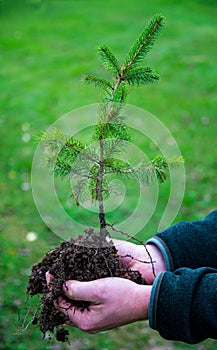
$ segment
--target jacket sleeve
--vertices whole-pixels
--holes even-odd
[[[162,253],[166,264],[167,270],[173,271],[181,267],[188,267],[193,269],[206,266],[217,268],[217,210],[213,210],[205,219],[192,222],[186,222],[184,221],[176,224],[158,233],[152,238],[145,243],[148,244],[153,243],[158,246]]]
[[[217,290],[217,269],[203,267],[194,270],[186,268],[181,268],[173,272],[161,272],[156,278],[152,290],[149,311],[149,322],[151,327],[157,330],[163,338],[171,340],[177,340],[192,344],[200,342],[208,338],[217,339],[217,300],[216,296]]]

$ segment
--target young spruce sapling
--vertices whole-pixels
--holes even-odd
[[[105,68],[112,76],[111,81],[94,75],[87,75],[83,77],[83,81],[88,84],[101,88],[104,92],[103,100],[98,109],[98,121],[90,142],[99,145],[96,147],[89,147],[89,144],[85,144],[71,136],[67,135],[56,129],[48,133],[43,134],[40,140],[45,142],[45,162],[57,177],[66,178],[70,181],[72,189],[72,196],[78,206],[84,194],[90,197],[92,201],[98,202],[100,234],[101,239],[104,240],[108,233],[107,229],[109,225],[106,219],[106,215],[104,207],[104,200],[109,196],[110,192],[108,181],[108,176],[114,174],[138,179],[138,180],[148,184],[154,181],[164,182],[167,177],[167,172],[168,166],[175,166],[181,162],[181,158],[166,158],[162,156],[158,156],[148,163],[139,164],[133,167],[127,162],[118,159],[114,156],[125,149],[127,143],[131,142],[131,137],[130,132],[127,127],[127,122],[123,108],[126,102],[128,91],[131,85],[136,86],[146,85],[155,82],[159,80],[159,76],[152,68],[139,66],[141,62],[152,48],[164,24],[164,17],[160,15],[156,15],[135,42],[125,60],[123,64],[120,64],[116,57],[107,46],[103,45],[98,47],[98,54],[101,61]],[[89,193],[84,189],[89,188]],[[79,156],[79,161],[75,161]]]

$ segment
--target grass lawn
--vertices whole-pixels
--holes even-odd
[[[146,109],[159,118],[169,129],[175,138],[185,159],[186,179],[186,189],[183,202],[175,221],[199,219],[203,217],[216,207],[217,197],[217,153],[216,136],[217,124],[216,111],[217,69],[216,35],[217,29],[217,8],[215,0],[188,0],[116,1],[58,0],[1,0],[0,68],[1,72],[0,89],[1,112],[0,117],[0,153],[1,157],[0,186],[1,193],[0,210],[0,250],[1,254],[0,269],[1,273],[0,290],[0,350],[70,349],[79,350],[151,349],[155,350],[190,349],[216,349],[217,342],[210,340],[194,346],[175,342],[166,342],[155,332],[150,330],[147,322],[140,323],[97,335],[89,336],[77,330],[71,329],[71,346],[58,344],[54,341],[41,340],[40,332],[31,326],[23,335],[17,335],[19,323],[18,318],[18,310],[25,300],[25,288],[32,264],[39,260],[47,250],[59,243],[60,239],[47,228],[38,213],[33,200],[31,189],[31,165],[36,145],[33,141],[34,135],[40,131],[44,130],[58,118],[73,109],[97,102],[99,98],[99,91],[89,86],[85,86],[79,81],[83,73],[99,73],[99,63],[95,54],[95,47],[102,43],[107,44],[121,59],[127,52],[131,43],[154,13],[163,13],[167,19],[167,25],[151,54],[147,58],[146,64],[157,69],[161,76],[161,82],[144,88],[135,88],[129,95],[128,103]],[[161,197],[152,220],[140,235],[144,241],[156,232],[156,223],[161,215],[168,198],[169,188],[167,184],[160,191]],[[37,240],[29,241],[29,232],[36,232]]]

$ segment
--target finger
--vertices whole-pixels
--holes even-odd
[[[129,255],[133,255],[135,251],[135,244],[134,244],[131,242],[120,240],[118,240],[114,239],[113,242],[116,248],[118,253],[120,256]]]
[[[101,299],[97,292],[98,289],[97,284],[98,281],[82,282],[69,280],[65,282],[63,286],[63,290],[66,296],[71,299],[75,300],[79,300],[88,301],[94,303],[99,303]]]
[[[129,255],[129,251],[131,254],[132,247],[131,243],[129,243],[125,241],[121,240],[114,239],[112,240],[115,247],[116,248],[120,263],[121,263],[122,268],[128,268],[131,262],[132,262],[132,257],[131,259]]]
[[[112,241],[114,245],[118,251],[121,250],[119,251],[125,250],[125,247],[127,242],[122,240],[114,239],[112,239]]]
[[[52,279],[55,277],[53,275],[48,272],[50,271],[47,271],[45,275],[47,284],[48,285],[48,289],[51,290],[52,288]]]

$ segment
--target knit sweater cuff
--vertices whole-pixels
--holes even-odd
[[[145,243],[148,244],[153,244],[158,247],[164,259],[165,264],[166,268],[166,271],[173,271],[173,264],[172,257],[170,253],[169,249],[166,244],[162,239],[157,236],[154,236]]]
[[[150,298],[149,309],[148,316],[149,314],[149,324],[151,328],[156,330],[157,328],[156,323],[157,325],[157,302],[159,294],[161,283],[163,278],[164,272],[160,273],[159,273],[155,279],[153,284]]]

